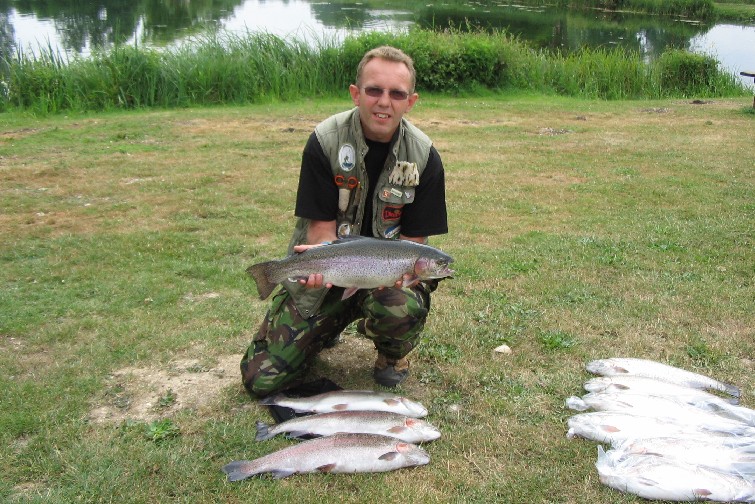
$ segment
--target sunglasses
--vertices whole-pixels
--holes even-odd
[[[392,100],[400,101],[407,100],[410,94],[401,90],[394,89],[388,90],[378,87],[365,87],[363,89],[366,95],[375,98],[381,98],[386,90],[389,96]]]

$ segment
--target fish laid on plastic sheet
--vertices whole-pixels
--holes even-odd
[[[694,388],[713,390],[717,390],[737,398],[741,397],[739,388],[733,385],[716,380],[707,376],[662,363],[646,359],[632,358],[607,358],[590,361],[586,364],[586,368],[589,372],[603,376],[628,375],[641,376],[669,382]]]
[[[755,483],[741,476],[715,470],[662,456],[629,454],[619,450],[611,450],[607,452],[599,446],[596,466],[602,483],[617,490],[633,494],[647,499],[675,501],[687,501],[704,500],[726,502],[755,502]]]

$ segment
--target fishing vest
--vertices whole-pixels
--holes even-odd
[[[364,160],[368,150],[362,130],[359,109],[355,108],[332,116],[316,126],[315,133],[320,145],[330,162],[334,180],[338,188],[338,211],[336,221],[338,238],[359,234],[365,218],[372,219],[373,236],[398,240],[401,228],[400,222],[404,206],[414,201],[416,187],[426,166],[432,144],[431,140],[420,130],[403,118],[400,124],[397,137],[391,146],[383,168],[378,178],[373,195],[373,214],[365,217],[364,209],[369,190],[369,182]],[[308,289],[296,282],[286,281],[282,284],[291,295],[301,315],[309,319],[317,310],[329,289]],[[293,254],[293,246],[306,243],[310,219],[298,218],[287,254]]]

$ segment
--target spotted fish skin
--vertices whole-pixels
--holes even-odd
[[[743,477],[733,474],[714,470],[661,456],[628,454],[619,450],[611,450],[607,452],[599,445],[597,467],[601,483],[616,489],[652,500],[685,501],[708,500],[726,502],[753,502],[755,498],[755,484]]]
[[[586,365],[587,371],[603,376],[631,375],[652,378],[694,388],[716,390],[726,393],[736,398],[740,398],[740,390],[736,386],[716,380],[707,376],[689,371],[673,366],[650,360],[637,358],[608,358],[590,361]]]
[[[349,237],[329,244],[310,248],[303,252],[278,260],[263,262],[250,266],[246,271],[255,280],[261,300],[267,298],[278,284],[286,280],[306,278],[313,274],[323,274],[323,283],[345,288],[344,297],[348,297],[360,289],[366,289],[392,286],[406,275],[411,275],[414,281],[446,278],[454,273],[447,266],[454,261],[452,257],[435,248],[408,240],[394,240],[363,237]]]
[[[385,436],[366,434],[337,434],[307,441],[285,448],[254,460],[240,460],[231,462],[222,468],[227,475],[229,481],[239,481],[259,474],[270,473],[276,479],[299,473],[328,472],[337,473],[382,472],[429,464],[430,458],[426,451],[416,445]]]
[[[263,405],[288,407],[299,413],[323,413],[337,411],[381,411],[397,413],[416,418],[424,418],[428,413],[427,409],[419,403],[398,395],[365,390],[341,390],[300,398],[287,397],[283,393],[262,399],[259,404]]]
[[[272,426],[260,421],[257,422],[257,441],[270,439],[279,434],[286,433],[291,437],[312,436],[325,436],[340,433],[363,433],[383,435],[396,438],[409,443],[417,443],[433,441],[441,436],[440,431],[428,422],[396,413],[375,411],[339,411],[296,417]]]

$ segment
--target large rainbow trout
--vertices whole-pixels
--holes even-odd
[[[341,473],[372,472],[382,472],[427,464],[430,458],[426,451],[414,444],[403,442],[391,437],[369,434],[338,434],[302,442],[254,460],[233,461],[222,468],[230,481],[240,481],[256,474],[271,473],[274,478],[283,478],[298,473],[324,472]]]
[[[446,278],[454,273],[448,266],[453,261],[452,257],[433,247],[406,240],[393,240],[363,237],[348,237],[329,244],[310,248],[304,252],[292,255],[283,259],[259,263],[249,267],[246,271],[255,280],[261,300],[267,298],[278,284],[285,280],[307,279],[309,275],[319,273],[323,275],[323,283],[345,288],[343,299],[350,297],[358,290],[392,286],[405,275],[412,275],[412,281],[404,282],[405,286],[424,280]]]

